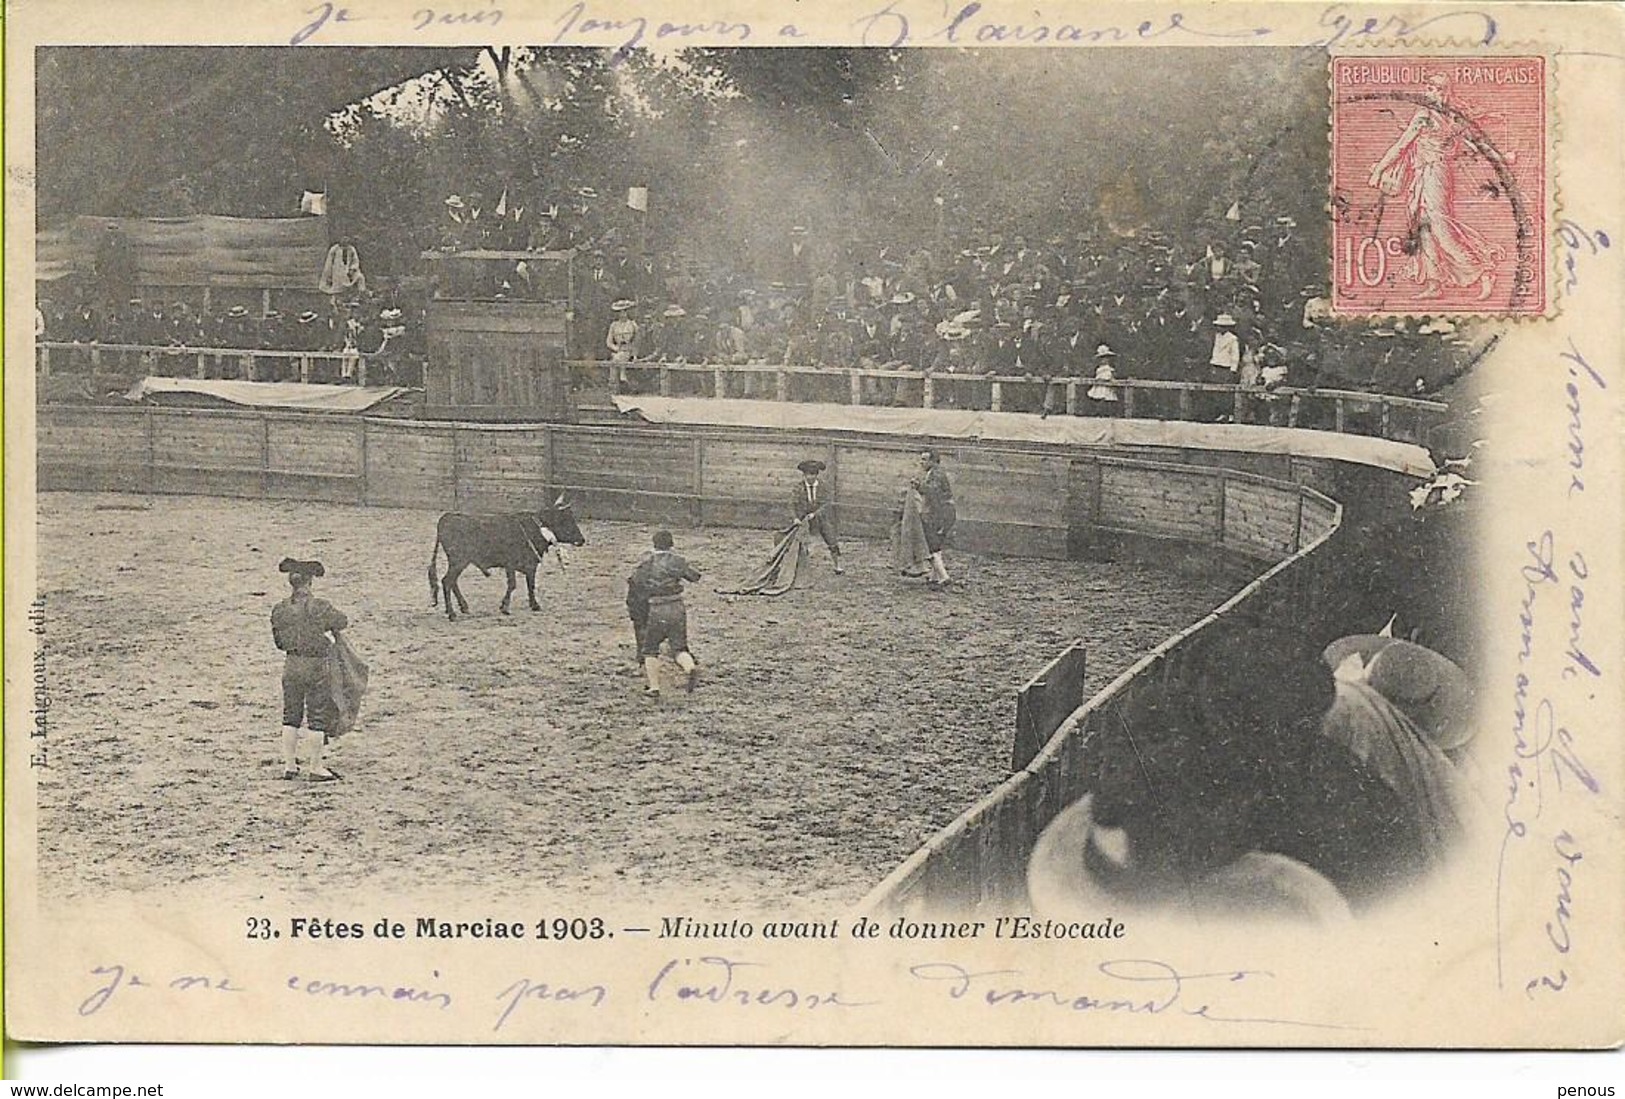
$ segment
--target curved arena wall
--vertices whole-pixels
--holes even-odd
[[[1140,692],[1180,675],[1181,666],[1197,657],[1226,619],[1301,617],[1303,609],[1314,606],[1330,571],[1320,552],[1340,529],[1342,506],[1312,490],[1300,489],[1298,497],[1317,514],[1316,532],[1299,550],[1273,566],[1208,615],[1153,649],[1067,717],[1026,767],[1022,768],[927,842],[864,898],[857,911],[872,916],[966,910],[985,905],[1007,910],[1024,902],[1026,861],[1043,830],[1059,812],[1089,790],[1097,771],[1093,750],[1097,732],[1127,726],[1121,715]],[[1278,502],[1290,507],[1284,493]]]
[[[38,487],[310,500],[363,505],[477,510],[531,508],[568,489],[589,516],[667,524],[775,528],[786,521],[784,500],[798,460],[823,458],[839,499],[837,513],[843,532],[860,537],[886,537],[922,445],[938,446],[953,477],[960,518],[955,543],[971,551],[1065,558],[1122,535],[1219,548],[1240,559],[1272,563],[1298,550],[1322,529],[1327,505],[1299,492],[1299,484],[1335,491],[1337,462],[1272,455],[1062,446],[1027,442],[907,437],[743,427],[450,424],[348,416],[228,410],[56,406],[41,409],[37,421]]]

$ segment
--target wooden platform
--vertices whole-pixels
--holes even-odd
[[[566,359],[566,307],[560,302],[504,302],[436,300],[429,309],[429,361],[425,369],[425,418],[485,422],[574,422],[575,411]]]

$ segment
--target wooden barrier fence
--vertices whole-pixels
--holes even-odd
[[[1069,715],[1083,703],[1086,665],[1086,652],[1081,642],[1074,641],[1017,692],[1016,726],[1012,749],[1011,772],[1019,772],[1028,766]]]
[[[919,408],[943,408],[1212,422],[1223,415],[1231,420],[1363,434],[1427,445],[1432,429],[1445,421],[1449,406],[1436,401],[1351,390],[1298,387],[1263,388],[1213,383],[1124,379],[1111,381],[984,374],[930,374],[909,370],[866,370],[757,364],[719,365],[654,362],[621,363],[576,360],[567,364],[577,401],[591,402],[591,395],[635,394]],[[293,363],[300,381],[352,379],[366,386],[380,356],[351,352],[199,348],[130,344],[82,344],[54,341],[37,343],[37,369],[42,380],[59,373],[164,374],[261,380],[265,363]],[[1086,391],[1099,387],[1113,392],[1115,401],[1092,400]],[[108,364],[122,364],[126,370],[104,371]]]
[[[902,488],[916,472],[919,440],[831,433],[657,426],[459,424],[283,412],[63,405],[42,407],[37,418],[39,484],[47,488],[203,494],[439,509],[513,509],[534,506],[554,491],[570,490],[587,516],[668,524],[775,528],[783,523],[785,483],[799,461],[811,456],[825,460],[842,530],[858,537],[885,538],[895,518]],[[1183,465],[1052,445],[955,439],[935,441],[953,477],[960,517],[955,543],[968,550],[1056,558],[1086,554],[1093,545],[1127,535],[1216,546],[1246,559],[1272,562],[1294,552],[1320,526],[1315,510],[1283,476],[1312,478],[1315,466],[1275,455],[1274,478],[1215,466]]]
[[[870,892],[859,905],[856,912],[876,918],[897,914],[920,915],[933,911],[1020,910],[1025,904],[1026,862],[1045,827],[1067,806],[1089,791],[1095,775],[1094,747],[1098,733],[1122,726],[1125,709],[1145,690],[1179,675],[1229,620],[1257,616],[1290,620],[1313,616],[1324,585],[1336,581],[1323,549],[1342,524],[1342,506],[1312,490],[1299,489],[1304,512],[1316,517],[1301,546],[1204,618],[1153,649],[1065,718],[1032,760],[931,839]]]
[[[368,354],[352,351],[307,351],[130,344],[84,344],[54,341],[36,343],[36,368],[42,381],[62,373],[110,374],[135,378],[147,374],[205,379],[212,375],[246,381],[267,380],[264,364],[291,363],[297,371],[299,382],[352,380],[362,386],[369,384],[369,365],[375,365],[381,353]],[[121,369],[106,370],[111,365]]]

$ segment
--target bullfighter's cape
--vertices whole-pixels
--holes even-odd
[[[329,649],[326,660],[330,692],[338,718],[327,732],[331,739],[349,732],[356,724],[362,699],[367,687],[369,675],[368,667],[347,643],[342,634],[336,634],[334,643]]]
[[[720,595],[758,595],[776,596],[784,594],[794,587],[799,570],[807,554],[804,537],[808,523],[802,518],[780,532],[772,552],[763,566],[752,579],[734,590],[717,589]]]
[[[918,576],[926,574],[929,554],[921,516],[922,497],[917,490],[910,488],[905,490],[900,516],[892,531],[892,547],[894,566],[904,576]]]

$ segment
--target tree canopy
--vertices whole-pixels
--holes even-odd
[[[1321,217],[1325,187],[1324,58],[1297,50],[1074,50],[692,49],[662,59],[638,52],[616,64],[607,51],[532,47],[494,50],[119,48],[43,49],[38,78],[39,211],[43,223],[74,214],[157,216],[202,212],[260,216],[292,214],[302,189],[327,191],[334,230],[407,257],[453,193],[512,194],[514,202],[569,203],[586,188],[616,218],[627,186],[649,187],[651,244],[717,254],[747,253],[798,222],[829,239],[922,244],[984,224],[1045,239],[1087,230],[1128,231],[1145,222],[1176,234],[1219,216],[1232,202],[1308,224]]]
[[[261,217],[289,213],[289,192],[297,212],[298,188],[320,182],[329,170],[334,149],[323,122],[331,113],[390,86],[438,69],[464,70],[477,62],[477,49],[376,48],[360,50],[186,47],[53,47],[39,50],[36,75],[38,215],[44,225],[75,215],[156,216],[206,212]]]

